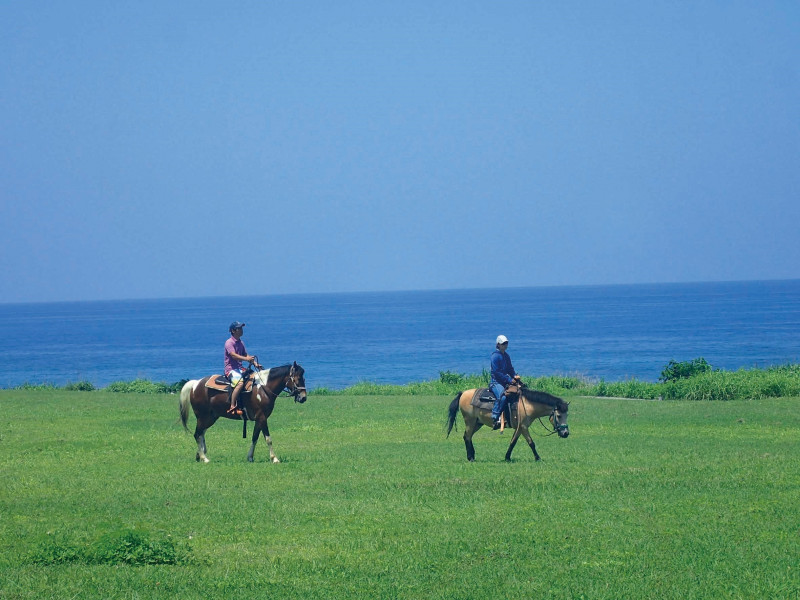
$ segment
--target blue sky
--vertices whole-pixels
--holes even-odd
[[[3,2],[0,7],[0,302],[13,302],[352,291],[800,278],[800,5],[796,2],[299,2]]]

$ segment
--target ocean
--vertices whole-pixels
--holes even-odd
[[[510,340],[508,351],[518,372],[528,376],[573,375],[610,381],[632,378],[655,382],[668,362],[704,357],[713,367],[731,370],[800,362],[800,280],[778,281],[593,286],[289,295],[53,303],[0,304],[0,387],[8,388],[24,384],[90,382],[99,387],[139,378],[169,383],[221,372],[228,325],[236,319],[245,322],[244,345],[267,367],[296,361],[305,368],[308,388],[342,388],[361,381],[401,384],[438,378],[441,371],[475,374],[487,368],[497,334],[505,334]]]

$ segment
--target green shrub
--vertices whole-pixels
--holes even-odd
[[[663,384],[664,398],[695,400],[746,400],[776,397],[787,397],[800,396],[800,371],[795,364],[782,367],[772,367],[766,370],[758,369],[747,370],[741,369],[734,372],[717,370],[701,374],[690,378],[673,381]]]
[[[532,379],[522,377],[523,380],[529,388],[547,392],[559,396],[563,395],[571,391],[572,392],[588,388],[589,384],[586,380],[578,377],[573,377],[557,375],[553,376],[545,376]]]
[[[184,564],[189,561],[191,550],[187,544],[176,544],[170,535],[154,537],[144,531],[125,530],[105,535],[92,544],[82,540],[72,539],[60,534],[50,537],[42,544],[28,555],[29,562],[42,565],[54,565],[72,563],[116,565],[120,564],[137,565],[155,565]]]
[[[86,561],[86,548],[84,544],[80,544],[63,536],[58,534],[51,537],[49,536],[45,543],[34,549],[28,556],[28,561],[34,564],[45,565],[55,565]]]
[[[319,388],[315,388],[309,391],[309,393],[318,396],[322,396],[335,395],[337,392],[326,387],[321,387]]]
[[[30,391],[35,390],[46,390],[54,390],[58,389],[54,384],[50,383],[33,384],[26,382],[18,386],[15,386],[13,389]]]
[[[603,378],[591,390],[588,395],[592,395],[600,397],[607,397],[611,395],[608,389],[608,385]]]
[[[184,385],[190,380],[187,379],[182,379],[166,387],[168,393],[179,394]]]
[[[453,373],[449,371],[439,371],[441,383],[457,385],[461,383],[464,380],[465,376],[457,373]]]
[[[93,551],[92,562],[99,564],[114,565],[121,564],[138,565],[181,564],[187,561],[189,549],[177,547],[169,535],[160,539],[152,539],[150,535],[145,532],[130,530],[105,535],[97,544]]]
[[[79,381],[81,382],[69,383],[62,389],[69,391],[93,391],[97,388],[90,382],[86,381]]]
[[[137,379],[129,382],[121,381],[112,383],[105,389],[110,392],[121,393],[161,394],[170,392],[170,387],[163,383],[155,383],[147,380]]]
[[[659,381],[665,383],[688,378],[712,371],[711,367],[704,358],[700,357],[690,361],[678,362],[672,360],[663,368]]]

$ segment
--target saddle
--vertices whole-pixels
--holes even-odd
[[[481,388],[476,390],[471,401],[471,405],[480,409],[492,411],[496,398],[489,388]],[[511,393],[507,388],[506,393],[507,401],[503,411],[505,422],[507,424],[513,423],[512,416],[516,413],[516,409],[519,398],[518,393]]]
[[[228,392],[231,392],[231,382],[226,376],[216,374],[209,377],[205,383],[205,387],[211,389]],[[244,393],[251,392],[253,385],[253,378],[251,377],[246,380],[244,389],[241,391]]]
[[[488,410],[492,409],[496,400],[494,395],[489,388],[480,388],[475,391],[472,398],[471,405],[477,408]]]

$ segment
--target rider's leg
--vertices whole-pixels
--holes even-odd
[[[232,412],[236,409],[239,395],[241,391],[244,386],[242,381],[240,380],[233,390],[231,397],[230,411]]]
[[[504,388],[501,384],[493,383],[490,388],[496,399],[493,407],[492,414],[493,423],[497,423],[499,420],[505,406],[506,398],[504,392]]]
[[[237,370],[232,370],[228,375],[228,377],[231,382],[233,389],[230,399],[230,411],[232,412],[236,409],[239,394],[243,386],[243,380],[241,372]]]

